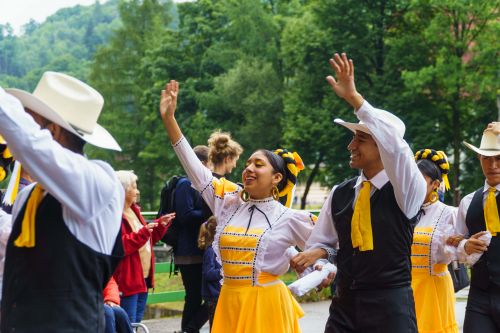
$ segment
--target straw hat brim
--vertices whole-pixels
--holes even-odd
[[[368,128],[365,124],[346,122],[339,118],[335,118],[337,119],[334,119],[334,123],[338,124],[345,127],[355,133],[357,132],[355,131],[360,131],[371,135],[372,134]]]
[[[500,155],[500,149],[481,149],[472,145],[473,144],[468,143],[464,141],[463,144],[468,148],[480,155],[490,157]]]

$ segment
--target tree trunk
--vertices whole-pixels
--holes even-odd
[[[458,206],[460,202],[460,193],[459,189],[460,183],[460,169],[461,137],[460,108],[460,82],[457,77],[456,87],[452,102],[451,104],[452,108],[453,148],[454,161],[453,164],[453,183],[454,187],[453,204],[454,206]],[[457,72],[459,73],[460,69],[459,67]]]
[[[301,199],[301,209],[305,209],[307,196],[311,186],[315,177],[318,173],[320,165],[323,161],[324,157],[324,154],[320,152],[320,153],[310,174],[306,182],[305,190]]]

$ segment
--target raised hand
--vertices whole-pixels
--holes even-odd
[[[500,135],[500,122],[490,122],[485,130],[485,132],[487,131],[491,131],[496,135]]]
[[[161,93],[160,108],[160,112],[162,119],[170,118],[174,117],[175,112],[177,104],[177,98],[179,89],[179,85],[177,81],[173,80],[166,84],[165,89]]]
[[[344,99],[356,109],[360,108],[364,100],[361,95],[356,91],[354,76],[354,65],[352,59],[348,59],[344,52],[341,56],[337,53],[328,61],[336,74],[336,79],[332,76],[327,76],[327,80],[335,93],[340,97]]]

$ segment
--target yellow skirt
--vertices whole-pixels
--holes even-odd
[[[458,333],[458,329],[455,316],[455,297],[452,279],[448,271],[442,276],[430,275],[426,272],[418,272],[412,271],[412,286],[414,294],[416,316],[419,333]]]
[[[297,320],[305,314],[282,280],[275,283],[267,286],[231,285],[223,284],[218,301],[211,333],[301,333],[300,328]]]

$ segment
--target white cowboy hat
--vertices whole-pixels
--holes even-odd
[[[404,137],[405,129],[405,125],[401,119],[389,112],[384,110],[376,110],[378,118],[384,119],[384,122],[389,123],[394,129],[394,133],[399,134],[401,138]],[[368,134],[373,135],[372,134],[366,125],[361,121],[357,123],[346,122],[339,118],[335,118],[334,122],[347,128],[353,132],[360,131],[364,132]]]
[[[98,147],[119,151],[122,150],[116,141],[107,130],[97,124],[97,120],[101,112],[104,102],[104,100],[100,93],[85,83],[77,79],[65,74],[53,72],[45,72],[39,82],[32,95],[31,93],[18,89],[6,89],[6,92],[14,96],[19,99],[24,107],[30,109],[43,117],[60,126],[91,144]]]
[[[471,144],[464,141],[463,144],[468,148],[481,155],[486,156],[495,156],[500,155],[500,136],[496,135],[491,130],[487,130],[483,132],[483,133],[479,149]]]

